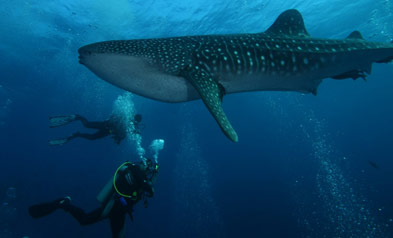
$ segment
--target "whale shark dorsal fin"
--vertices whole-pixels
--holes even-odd
[[[265,33],[269,34],[280,35],[284,35],[302,37],[308,37],[310,36],[305,27],[302,15],[301,16],[300,12],[295,9],[291,9],[286,11],[279,15],[275,22],[273,24]]]
[[[189,81],[199,93],[204,103],[219,125],[224,133],[228,138],[234,142],[238,142],[238,137],[222,108],[222,98],[225,93],[222,86],[221,86],[214,80],[209,71],[205,69],[201,66],[195,65],[190,65],[181,73],[183,77]]]
[[[354,31],[345,39],[351,39],[364,40],[364,39],[360,32],[358,31]]]

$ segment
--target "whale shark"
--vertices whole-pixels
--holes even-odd
[[[165,102],[185,102],[198,99],[202,100],[226,136],[234,142],[238,142],[238,137],[222,108],[223,98],[226,94],[255,91],[290,91],[317,94],[317,89],[324,78],[343,79],[350,78],[354,79],[361,78],[365,79],[371,72],[372,63],[387,63],[393,60],[393,43],[371,42],[364,40],[360,32],[354,31],[346,39],[327,39],[313,38],[306,30],[302,16],[297,10],[291,9],[280,14],[274,23],[263,33],[244,34],[204,35],[147,39],[123,40],[114,40],[95,43],[84,46],[79,49],[79,62],[85,66],[102,79],[116,86],[144,97]]]

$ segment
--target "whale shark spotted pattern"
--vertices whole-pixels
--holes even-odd
[[[311,38],[306,29],[301,14],[296,10],[292,9],[282,13],[268,30],[262,33],[248,34],[214,35],[176,37],[169,38],[105,41],[84,46],[79,49],[79,55],[80,62],[101,78],[116,86],[145,97],[166,102],[184,102],[201,98],[219,125],[226,136],[234,142],[238,141],[238,137],[222,108],[222,100],[224,95],[232,93],[254,91],[293,91],[316,94],[318,86],[324,78],[344,79],[349,78],[364,78],[371,73],[371,63],[386,63],[393,60],[393,43],[366,42],[359,32],[355,31],[344,40]]]

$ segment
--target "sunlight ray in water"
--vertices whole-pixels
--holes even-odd
[[[176,226],[173,228],[177,235],[184,237],[226,237],[225,234],[223,221],[219,213],[218,207],[212,195],[212,189],[209,178],[209,166],[207,162],[203,157],[201,149],[198,143],[197,134],[192,124],[187,122],[181,128],[180,136],[181,140],[178,151],[176,155],[175,176],[175,184],[174,193],[175,201],[174,218]],[[183,112],[190,110],[187,108],[182,108]],[[185,117],[190,116],[190,114],[185,113]]]

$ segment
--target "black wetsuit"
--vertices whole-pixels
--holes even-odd
[[[73,136],[68,137],[68,139],[72,139],[77,137],[81,137],[90,140],[94,140],[102,138],[107,136],[111,134],[111,130],[109,120],[101,121],[89,121],[85,118],[79,115],[75,116],[75,120],[80,120],[85,128],[93,129],[97,129],[98,130],[96,133],[92,134],[83,133],[77,132],[72,135]]]
[[[85,118],[79,115],[77,115],[74,120],[80,120],[85,128],[93,129],[97,129],[98,131],[92,134],[76,132],[67,138],[67,141],[79,137],[84,138],[90,140],[94,140],[106,137],[107,136],[112,135],[116,143],[119,144],[121,140],[125,138],[126,136],[126,128],[123,128],[120,121],[115,121],[115,120],[114,116],[107,120],[103,121],[89,121]]]
[[[132,215],[133,207],[137,202],[146,197],[151,197],[154,195],[154,191],[152,183],[156,174],[150,176],[148,170],[142,170],[138,164],[134,164],[118,174],[117,185],[119,190],[127,194],[132,194],[133,192],[137,192],[137,196],[130,198],[123,197],[116,193],[113,194],[114,203],[108,214],[103,216],[103,213],[106,207],[106,203],[91,212],[87,213],[82,209],[71,204],[68,204],[62,208],[69,213],[82,225],[87,225],[95,223],[108,218],[110,222],[113,238],[118,238],[123,237],[124,233],[125,218],[127,213],[133,220]],[[127,173],[132,176],[133,185],[129,185],[126,178]]]
[[[102,206],[88,213],[87,213],[82,209],[74,205],[70,204],[65,207],[64,206],[64,210],[68,212],[78,221],[80,225],[88,225],[93,224],[107,218],[109,219],[112,232],[112,237],[117,238],[121,237],[124,228],[125,222],[125,217],[128,212],[123,206],[120,201],[117,199],[107,217],[103,217],[101,216],[105,208],[106,207]]]

